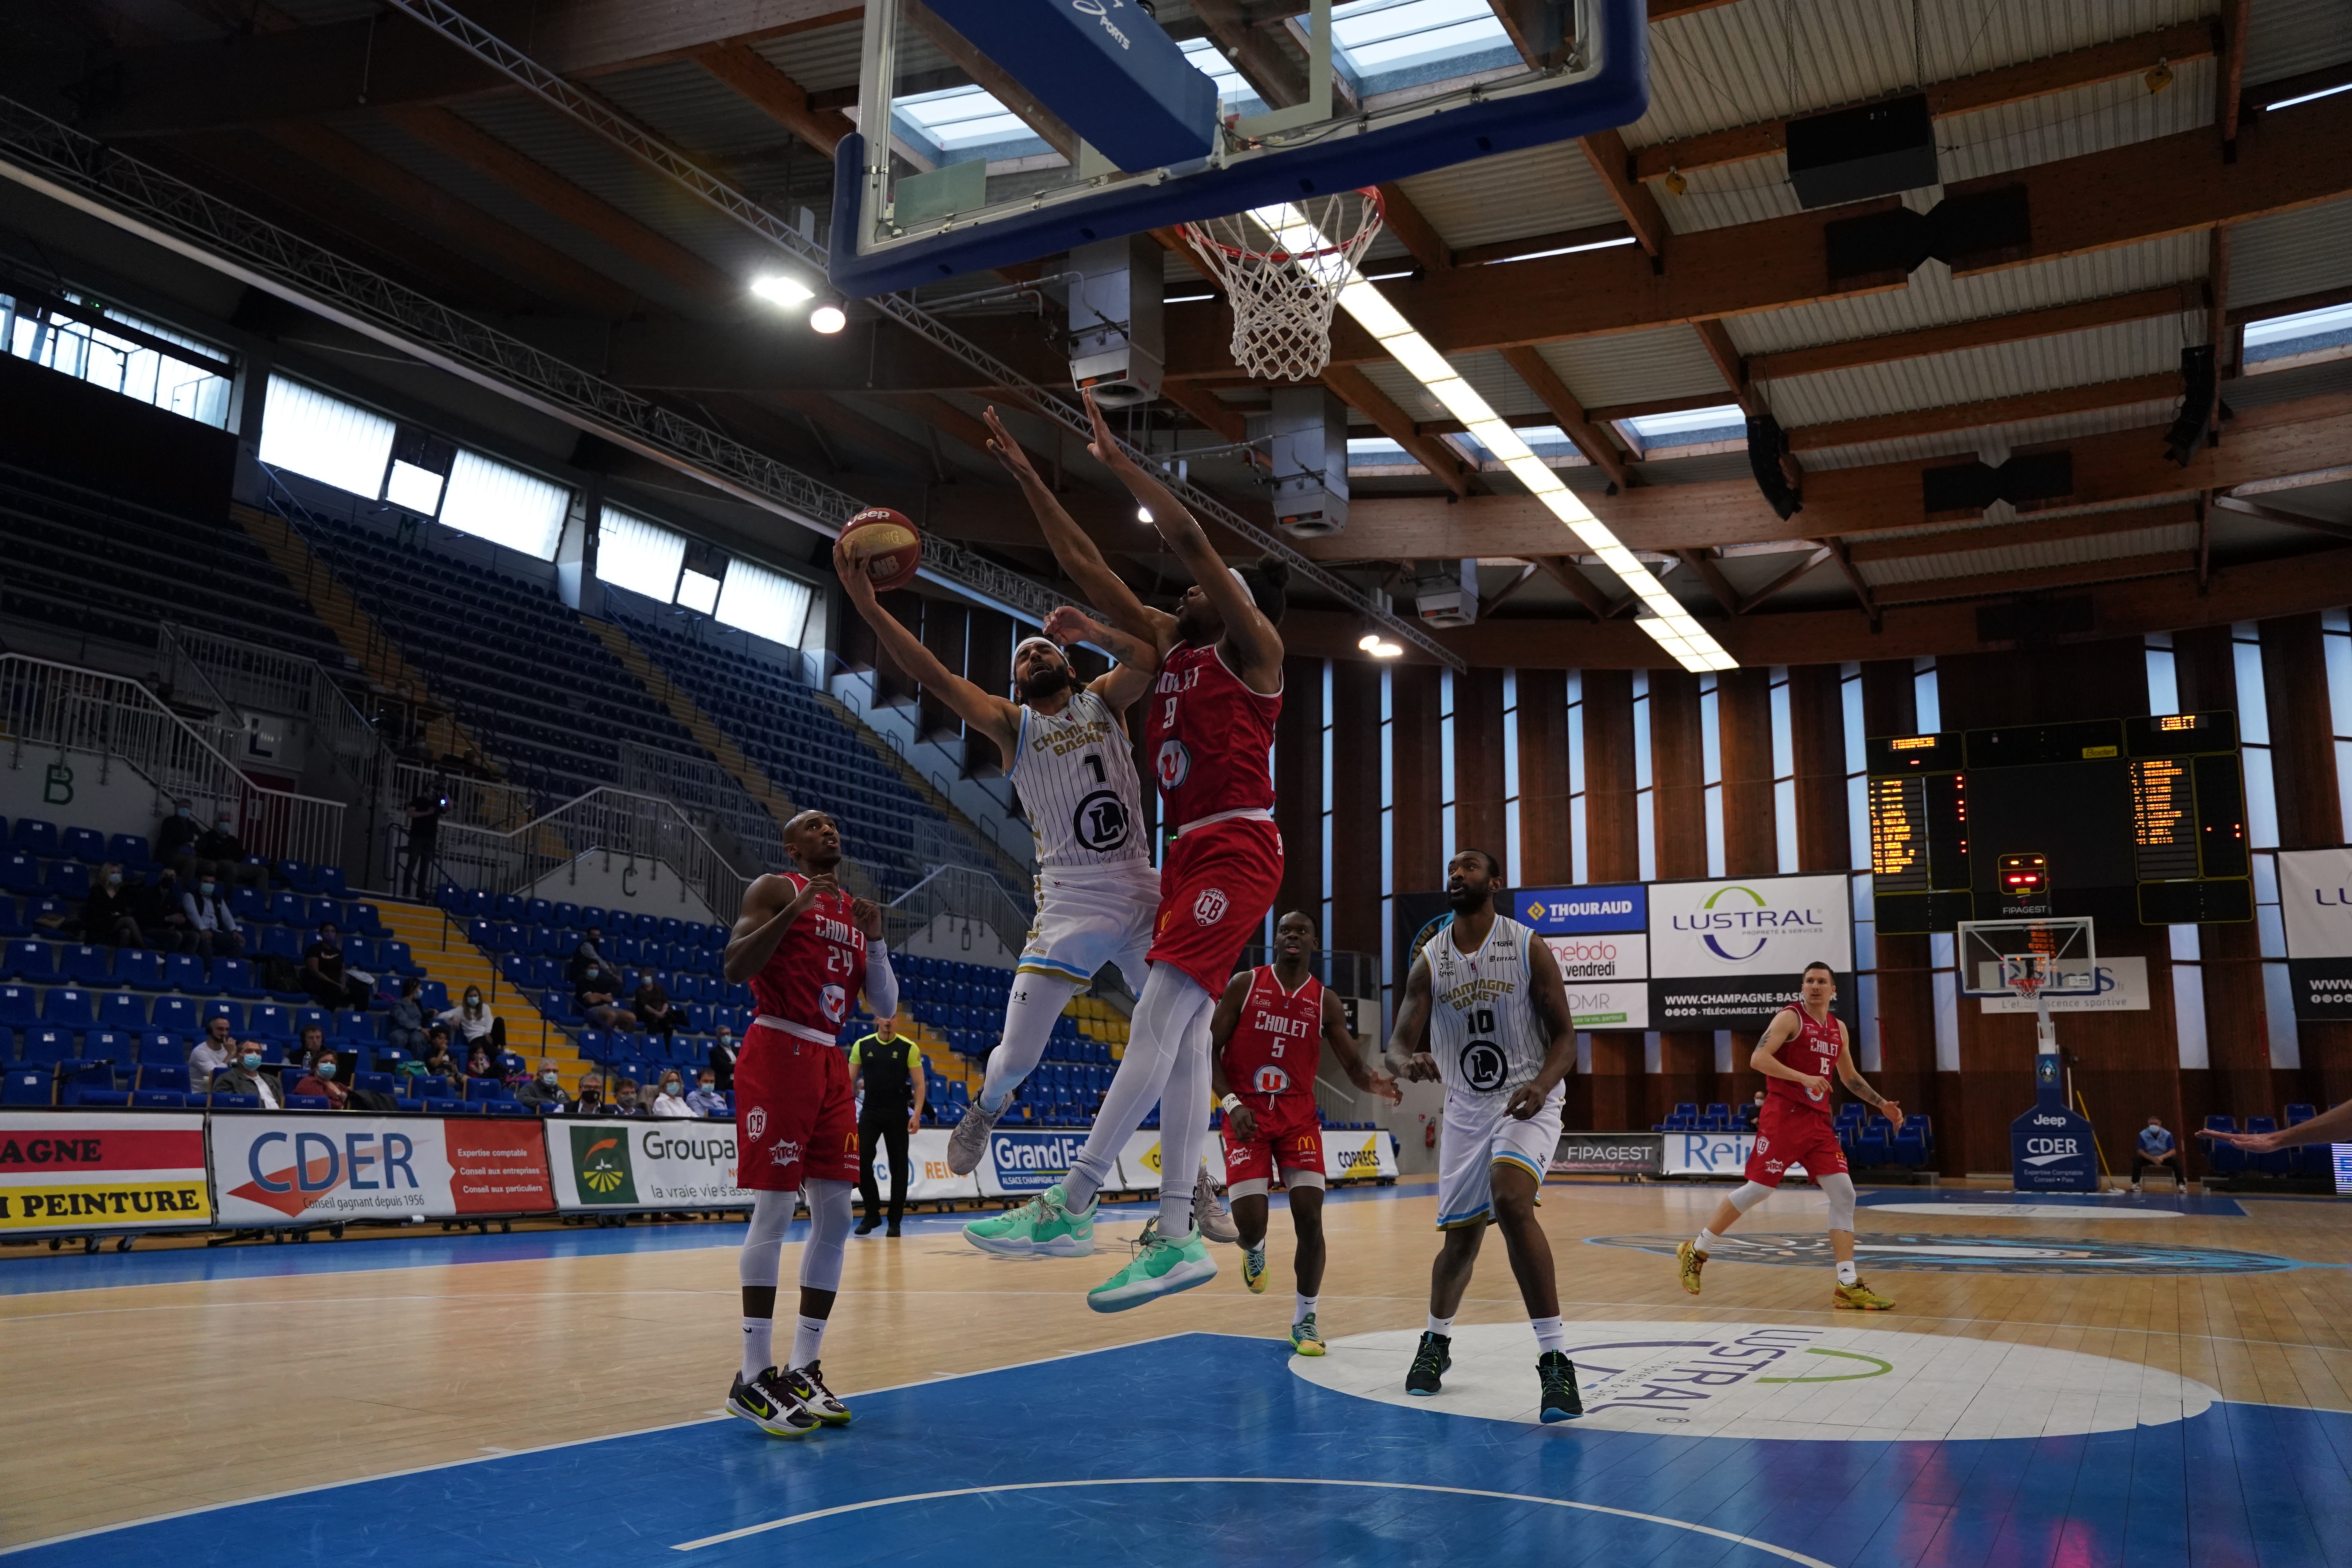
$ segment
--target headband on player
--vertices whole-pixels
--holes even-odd
[[[1054,652],[1067,664],[1067,655],[1059,644],[1047,637],[1040,636],[1032,636],[1022,639],[1016,646],[1012,657],[1012,666],[1017,677],[1018,663],[1022,651],[1033,645],[1041,646]]]

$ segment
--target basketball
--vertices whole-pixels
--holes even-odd
[[[903,587],[915,579],[922,556],[920,535],[911,521],[899,512],[887,508],[872,508],[855,515],[840,537],[851,559],[860,564],[876,592],[890,592]]]

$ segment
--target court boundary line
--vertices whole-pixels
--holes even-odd
[[[562,1450],[570,1447],[647,1436],[740,1419],[728,1415],[707,1415],[691,1419],[489,1454],[482,1454],[173,1510],[0,1548],[0,1557],[225,1510],[478,1464]],[[1002,1366],[923,1378],[850,1392],[845,1398],[859,1398],[1002,1372],[1038,1366],[1086,1355],[1106,1353],[1200,1333],[1212,1337],[1257,1339],[1261,1336],[1236,1335],[1213,1331],[1181,1331],[1118,1344],[1072,1351]]]
[[[1266,1485],[1322,1486],[1422,1492],[1505,1500],[1615,1516],[1707,1535],[1779,1557],[1808,1568],[1832,1568],[1828,1563],[1796,1551],[1720,1528],[1611,1506],[1524,1494],[1423,1483],[1349,1479],[1283,1477],[1150,1477],[1016,1482],[939,1490],[833,1506],[672,1545],[672,1551],[690,1552],[817,1520],[894,1505],[999,1493],[1101,1487],[1192,1485]]]

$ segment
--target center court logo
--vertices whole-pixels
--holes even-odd
[[[1571,1322],[1566,1351],[1577,1367],[1588,1426],[1659,1436],[1799,1441],[1948,1440],[2071,1436],[2168,1424],[2201,1415],[2219,1395],[2215,1390],[2157,1367],[2072,1351],[1950,1335],[1927,1335],[1861,1327],[1673,1321]],[[1438,1400],[1412,1399],[1402,1388],[1419,1331],[1393,1331],[1334,1341],[1330,1356],[1293,1360],[1293,1374],[1324,1387],[1424,1413],[1532,1423],[1537,1419],[1524,1367],[1527,1331],[1522,1323],[1457,1327],[1444,1393]]]
[[[634,1205],[638,1201],[628,1143],[622,1133],[610,1128],[573,1127],[570,1131],[579,1201],[584,1204]]]

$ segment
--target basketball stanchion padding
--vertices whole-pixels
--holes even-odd
[[[853,516],[839,539],[852,560],[863,570],[875,591],[880,593],[901,589],[915,579],[923,555],[919,532],[906,516],[888,508],[870,508]]]
[[[1328,362],[1331,326],[1340,289],[1356,275],[1357,264],[1383,226],[1383,204],[1378,189],[1368,187],[1181,226],[1184,237],[1225,287],[1234,319],[1231,352],[1237,368],[1268,379],[1309,380],[1320,374]]]

